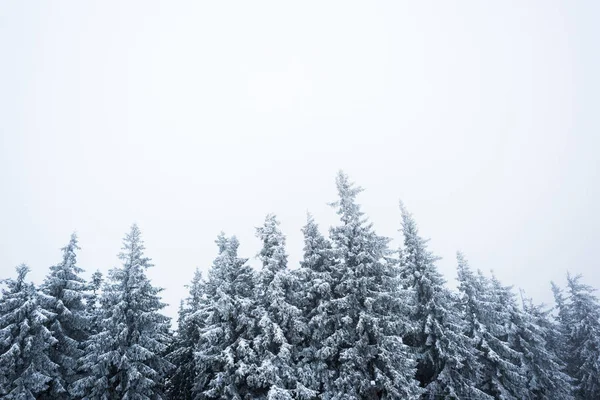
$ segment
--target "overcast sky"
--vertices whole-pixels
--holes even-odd
[[[82,249],[79,260],[87,274],[116,266],[122,238],[134,221],[139,224],[155,267],[148,274],[163,288],[169,315],[173,315],[196,266],[207,271],[217,251],[214,241],[220,230],[239,236],[241,255],[254,258],[260,246],[253,233],[269,211],[278,214],[287,237],[292,266],[298,262],[303,244],[300,230],[310,210],[325,231],[337,218],[327,203],[336,200],[335,173],[342,168],[366,191],[358,198],[380,234],[398,239],[399,220],[398,199],[402,199],[415,217],[435,253],[443,257],[438,266],[449,280],[455,279],[455,251],[464,250],[473,267],[495,272],[504,283],[518,285],[539,301],[551,301],[550,280],[564,281],[566,270],[584,274],[587,282],[600,288],[598,253],[600,238],[600,185],[598,152],[600,148],[600,1],[361,1],[239,1],[4,1],[0,2],[0,278],[13,277],[16,264],[26,261],[32,268],[31,278],[39,284],[52,264],[57,263],[72,231],[78,232]]]

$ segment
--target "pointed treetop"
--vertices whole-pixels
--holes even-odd
[[[22,263],[15,268],[17,272],[17,282],[21,283],[24,282],[26,276],[30,271],[30,269],[28,265],[24,263]]]
[[[304,233],[305,237],[308,236],[313,236],[317,234],[318,234],[318,225],[314,219],[313,215],[311,213],[307,212],[307,220],[305,226],[300,230]]]
[[[284,270],[287,266],[287,255],[285,249],[286,240],[284,235],[279,228],[280,223],[274,214],[268,214],[265,219],[264,225],[260,227],[256,228],[256,236],[261,240],[263,245],[257,257],[262,261],[263,267],[263,273],[268,272],[264,277],[268,281],[272,279],[273,275],[279,271]]]
[[[463,252],[459,251],[457,251],[456,256],[457,262],[459,267],[464,268],[468,268],[469,266],[468,261],[465,256]]]
[[[419,236],[419,232],[418,227],[412,213],[411,214],[400,199],[399,205],[401,212],[402,222],[400,231],[404,233],[405,238],[405,242],[413,242],[412,244],[419,247],[421,249],[425,250],[426,246],[430,239],[425,239]],[[438,259],[436,256],[434,261]]]
[[[263,226],[256,228],[256,236],[262,240],[264,246],[276,246],[285,245],[285,237],[279,227],[280,223],[275,214],[268,214],[265,219]]]
[[[71,235],[69,243],[61,249],[64,254],[64,262],[70,261],[73,266],[75,263],[76,256],[75,252],[81,249],[78,244],[78,237],[75,231]]]
[[[364,190],[360,187],[355,185],[355,183],[350,181],[347,175],[341,170],[336,177],[336,183],[339,199],[339,200],[329,204],[333,207],[339,207],[337,214],[341,216],[342,222],[347,224],[353,220],[358,223],[363,213],[360,211],[360,207],[356,202],[356,196]]]
[[[202,272],[196,267],[192,281],[190,285],[186,285],[189,291],[189,297],[188,301],[190,306],[194,309],[198,307],[202,300],[204,281],[203,283]]]
[[[402,223],[402,230],[405,234],[418,235],[418,229],[412,213],[409,212],[402,200],[399,200],[399,206],[401,211]]]
[[[134,250],[139,249],[139,251],[144,250],[143,241],[141,238],[141,230],[135,222],[131,227],[129,232],[126,235],[123,241],[124,247],[121,249],[126,250]]]
[[[219,254],[225,252],[228,246],[229,239],[228,239],[226,235],[222,230],[217,237],[215,241],[219,249]]]
[[[355,198],[357,194],[361,193],[363,190],[363,188],[355,185],[355,183],[351,181],[346,173],[340,170],[336,178],[336,186],[340,197],[345,198]]]
[[[123,240],[122,252],[117,256],[122,260],[129,262],[135,260],[142,266],[146,268],[154,266],[150,263],[151,259],[147,257],[143,257],[143,253],[145,249],[144,242],[142,239],[141,231],[135,222],[131,227],[129,232],[128,232]]]

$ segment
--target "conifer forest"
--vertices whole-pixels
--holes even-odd
[[[147,277],[147,268],[168,268],[152,264],[152,248],[146,249],[140,228],[136,224],[125,234],[119,256],[121,264],[104,276],[98,271],[87,280],[77,258],[81,247],[75,233],[62,249],[62,259],[50,260],[46,277],[38,286],[28,279],[29,266],[22,264],[3,277],[0,301],[0,398],[5,399],[87,399],[94,400],[133,399],[338,400],[410,399],[545,400],[600,399],[600,305],[593,288],[585,284],[585,277],[566,274],[563,282],[550,283],[556,302],[543,306],[505,282],[501,282],[482,265],[469,265],[467,254],[456,254],[456,276],[443,277],[436,265],[438,259],[409,210],[401,203],[397,216],[402,246],[393,249],[388,238],[379,236],[360,206],[360,188],[341,171],[336,178],[338,198],[332,205],[340,219],[335,226],[325,229],[309,214],[302,230],[304,242],[301,264],[289,266],[285,235],[276,216],[270,213],[255,231],[262,246],[259,254],[241,255],[237,238],[223,233],[215,239],[214,260],[204,277],[198,269],[190,280],[175,322],[163,314],[162,289]],[[251,268],[246,257],[259,258],[262,268]],[[457,289],[447,286],[448,279],[457,279]]]

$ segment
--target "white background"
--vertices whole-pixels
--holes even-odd
[[[79,259],[87,274],[115,266],[122,238],[133,221],[139,223],[155,266],[148,274],[163,288],[169,316],[174,313],[196,266],[206,271],[217,251],[213,241],[220,230],[239,236],[242,256],[254,257],[260,245],[253,232],[269,211],[277,214],[287,235],[291,266],[297,265],[303,244],[300,230],[310,210],[325,229],[337,219],[327,202],[336,200],[334,177],[340,168],[367,190],[359,199],[380,234],[398,239],[400,197],[415,216],[433,251],[444,258],[438,265],[452,285],[456,250],[463,250],[475,268],[492,269],[504,283],[523,288],[538,301],[551,301],[549,280],[564,281],[566,270],[585,274],[586,281],[600,288],[597,251],[600,235],[598,152],[600,146],[599,1],[435,1],[318,1],[286,2],[238,1],[1,1],[0,9],[0,279],[14,275],[14,266],[25,260],[32,268],[31,279],[40,283],[50,265],[57,263],[72,231],[78,230],[82,250]]]

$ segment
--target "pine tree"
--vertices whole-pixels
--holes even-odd
[[[414,378],[415,364],[401,338],[403,317],[394,311],[400,300],[396,297],[397,268],[389,259],[388,239],[378,236],[356,202],[356,197],[362,190],[349,181],[347,176],[341,172],[337,176],[338,201],[333,203],[341,220],[341,225],[331,229],[331,237],[336,259],[337,278],[333,289],[334,297],[332,304],[336,316],[334,333],[324,340],[323,346],[327,348],[326,362],[331,376],[325,386],[322,398],[327,400],[350,399],[406,399],[417,398],[421,392]]]
[[[402,230],[404,241],[404,245],[400,252],[400,274],[402,285],[412,296],[410,318],[411,326],[405,337],[405,343],[416,351],[418,363],[416,376],[422,387],[426,388],[426,399],[457,399],[468,398],[485,399],[490,397],[471,385],[478,375],[476,357],[468,337],[464,335],[462,319],[456,304],[456,299],[445,286],[445,281],[434,263],[438,260],[427,248],[427,241],[420,236],[414,219],[401,202]]]
[[[50,350],[51,359],[59,366],[60,378],[60,387],[67,388],[73,382],[79,378],[77,371],[77,361],[83,354],[83,344],[88,338],[90,331],[90,319],[86,311],[85,299],[87,295],[87,285],[84,279],[78,275],[84,270],[77,266],[76,253],[79,249],[77,237],[74,232],[67,246],[62,248],[63,258],[60,263],[50,268],[50,272],[40,288],[45,295],[46,303],[45,307],[56,316],[49,321],[48,326],[57,342]],[[61,396],[54,394],[52,398],[70,398],[66,390]]]
[[[553,282],[551,282],[551,288],[553,293],[556,306],[555,306],[554,311],[556,311],[554,328],[548,339],[549,339],[549,343],[554,352],[566,366],[566,372],[571,376],[569,373],[567,344],[568,329],[569,325],[563,290]]]
[[[298,378],[299,398],[306,399],[317,398],[319,393],[323,393],[326,387],[333,386],[329,383],[330,372],[327,361],[330,349],[325,343],[326,339],[335,333],[337,316],[333,311],[333,290],[336,280],[334,267],[335,259],[331,242],[320,233],[318,226],[309,213],[306,224],[302,230],[304,237],[304,254],[298,274],[301,283],[299,293],[300,305],[307,327],[302,342],[299,346]]]
[[[83,368],[92,372],[89,376],[81,379],[72,386],[75,393],[88,399],[163,399],[163,382],[167,373],[172,366],[162,355],[165,351],[169,339],[168,335],[169,319],[158,312],[165,306],[160,299],[161,288],[153,287],[144,270],[152,266],[150,259],[144,256],[145,249],[139,228],[134,223],[129,233],[125,236],[123,250],[119,256],[123,263],[121,267],[112,269],[109,274],[109,280],[105,285],[102,295],[102,331],[92,336],[87,346],[87,353],[83,359]]]
[[[16,268],[18,278],[1,281],[5,285],[0,302],[0,395],[3,399],[26,400],[41,398],[61,397],[66,392],[60,381],[58,367],[49,357],[50,348],[57,343],[45,325],[56,316],[49,311],[43,308],[40,295],[33,284],[25,281],[29,268],[23,264]]]
[[[600,398],[600,308],[597,297],[593,294],[594,289],[580,282],[581,276],[574,276],[568,275],[567,279],[568,297],[561,299],[559,317],[566,335],[565,339],[568,370],[569,374],[575,381],[576,399],[587,399]]]
[[[263,245],[258,256],[262,263],[262,269],[259,274],[258,301],[257,318],[259,322],[259,332],[254,341],[260,360],[260,366],[258,372],[258,378],[269,390],[267,397],[274,400],[292,399],[297,387],[296,364],[297,357],[296,346],[300,343],[305,327],[301,311],[296,305],[297,301],[295,295],[298,291],[298,282],[293,274],[287,270],[287,257],[285,249],[285,238],[279,227],[279,221],[271,214],[266,217],[264,226],[257,228],[257,237],[261,240]]]
[[[88,285],[88,289],[89,291],[86,298],[86,310],[88,317],[90,335],[100,332],[101,328],[100,324],[101,320],[101,312],[102,312],[99,301],[100,299],[100,292],[103,282],[103,274],[98,270],[93,273],[90,281]]]
[[[186,300],[182,302],[179,311],[178,325],[177,334],[173,342],[167,358],[175,367],[168,381],[167,388],[167,392],[168,398],[176,400],[189,400],[193,399],[193,389],[196,379],[196,373],[197,369],[195,361],[194,351],[200,338],[200,329],[203,329],[204,324],[200,317],[200,310],[204,297],[204,284],[201,273],[197,268],[190,286],[188,286],[189,294]]]
[[[557,327],[548,317],[549,313],[542,305],[535,305],[531,299],[523,299],[523,311],[513,308],[517,315],[517,338],[516,347],[523,355],[523,362],[526,368],[527,387],[530,394],[528,398],[543,400],[565,400],[574,399],[573,394],[572,380],[565,372],[566,367],[556,354],[548,343],[548,339],[552,338]]]
[[[205,286],[206,301],[200,306],[199,317],[206,324],[202,329],[196,353],[196,383],[194,387],[195,399],[233,399],[246,400],[262,398],[267,394],[261,382],[257,379],[258,359],[253,342],[256,335],[256,323],[254,315],[256,307],[254,274],[252,269],[246,264],[247,259],[239,258],[237,254],[239,243],[235,237],[227,238],[222,233],[216,241],[219,248],[219,255],[214,261]]]
[[[497,284],[483,276],[481,272],[473,273],[464,257],[459,252],[458,259],[458,281],[465,324],[465,334],[471,339],[478,356],[478,361],[481,366],[481,377],[476,384],[477,388],[499,400],[509,399],[514,400],[527,398],[525,372],[521,365],[522,354],[511,347],[510,337],[514,332],[514,327],[511,323],[511,317],[504,305],[502,295],[497,289]]]

